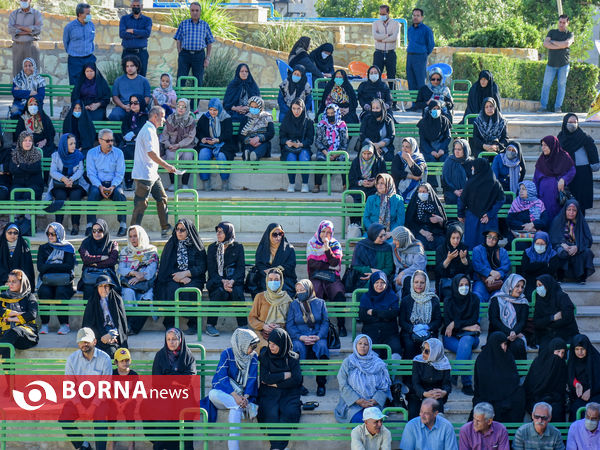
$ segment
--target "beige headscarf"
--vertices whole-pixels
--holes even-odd
[[[266,324],[275,323],[285,323],[290,304],[292,300],[283,288],[284,284],[283,270],[280,266],[270,269],[266,272],[267,278],[270,273],[278,273],[281,281],[280,286],[277,291],[270,290],[267,283],[266,290],[264,294],[266,300],[270,306],[265,322]]]

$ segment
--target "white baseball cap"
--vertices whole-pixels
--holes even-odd
[[[380,420],[381,420],[387,417],[387,415],[384,415],[381,410],[377,407],[370,407],[363,410],[363,421],[365,421],[369,419]]]

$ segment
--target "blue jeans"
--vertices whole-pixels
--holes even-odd
[[[476,280],[473,284],[473,293],[479,297],[481,303],[482,302],[488,302],[490,297],[490,294],[487,289],[485,285],[482,281],[478,280]]]
[[[69,85],[76,85],[78,77],[80,76],[83,70],[84,65],[96,62],[96,58],[93,54],[83,57],[68,56],[68,62],[67,60],[68,67]]]
[[[122,121],[125,117],[126,115],[126,111],[120,107],[119,106],[115,106],[111,111],[108,117],[108,120],[113,121]]]
[[[198,87],[202,86],[204,70],[205,50],[191,52],[191,51],[182,49],[178,57],[178,65],[177,78],[184,76],[188,76],[191,68],[192,75],[198,80]]]
[[[479,344],[479,338],[472,336],[464,336],[459,338],[452,336],[451,338],[444,335],[443,340],[444,347],[450,351],[456,353],[456,360],[470,360],[472,355],[472,350],[476,348]],[[472,376],[464,375],[461,377],[463,386],[472,385]]]
[[[269,142],[263,142],[265,143],[261,143],[258,147],[252,147],[254,146],[248,144],[243,146],[243,151],[244,153],[247,149],[250,153],[255,153],[256,155],[256,159],[259,160],[266,155],[269,148]]]
[[[198,159],[201,161],[210,161],[213,157],[213,153],[211,148],[204,147],[199,150]],[[227,159],[226,155],[222,152],[218,152],[218,153],[215,159],[219,161],[226,161]],[[210,178],[210,174],[206,173],[201,173],[199,178],[203,181],[208,181]],[[230,175],[231,174],[225,173],[221,173],[220,176],[222,180],[228,180]]]
[[[104,198],[97,186],[90,186],[88,193],[88,201],[98,201]],[[124,194],[122,185],[118,185],[114,190],[110,198],[111,200],[116,201],[125,201],[126,199]],[[90,213],[87,217],[88,226],[93,226],[96,220],[96,215]],[[126,215],[118,215],[117,217],[120,224],[126,223]]]
[[[410,90],[418,90],[425,84],[426,74],[426,70],[428,55],[423,53],[424,54],[407,54],[406,66],[408,86]]]
[[[555,102],[555,109],[561,108],[565,95],[567,78],[571,66],[568,64],[561,67],[556,67],[546,66],[540,100],[542,108],[547,109],[548,100],[551,87],[556,76],[558,86],[556,99]]]
[[[305,149],[301,149],[299,153],[288,152],[286,161],[290,162],[303,161],[311,161],[311,152]],[[295,184],[296,174],[288,173],[289,184]],[[308,184],[309,174],[301,174],[302,182],[304,184]]]

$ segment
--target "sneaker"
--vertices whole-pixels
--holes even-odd
[[[250,152],[250,160],[252,161],[256,161],[258,160],[257,156],[255,152]]]
[[[185,335],[196,335],[197,333],[197,328],[195,327],[188,327],[184,332]]]
[[[212,337],[215,337],[220,336],[220,332],[217,330],[215,326],[211,325],[207,325],[205,330],[206,334]]]
[[[120,226],[118,231],[117,234],[118,237],[122,237],[126,235],[127,230],[126,227]]]
[[[291,183],[290,183],[287,190],[288,193],[294,193],[295,191],[295,184]]]
[[[553,112],[558,113],[562,113],[562,109],[560,108],[558,108]]]
[[[545,108],[541,107],[537,110],[537,113],[546,113],[549,111]]]
[[[302,184],[301,188],[301,192],[304,193],[309,193],[309,188],[308,184]]]
[[[172,184],[166,189],[170,192],[174,192],[174,184]]]
[[[225,180],[222,180],[221,190],[224,191],[229,191],[230,189],[230,184],[229,179]]]
[[[462,389],[462,393],[468,396],[472,396],[474,395],[474,391],[472,386],[470,385],[464,385]]]
[[[325,386],[318,386],[316,394],[319,397],[324,397],[326,394],[326,390]]]
[[[340,328],[339,326],[339,336],[342,337],[346,337],[348,334],[345,326],[341,326]]]
[[[242,158],[246,161],[247,161],[251,158],[249,158],[250,151],[248,150],[244,150],[243,154],[244,158]]]
[[[209,179],[210,180],[203,181],[203,187],[204,191],[211,191],[212,189],[211,180]]]
[[[57,333],[57,334],[61,335],[65,335],[70,333],[70,328],[69,324],[62,324],[59,329]]]
[[[163,239],[167,239],[172,236],[171,235],[173,231],[173,228],[170,224],[167,228],[162,230],[161,233],[161,238]]]
[[[40,329],[39,334],[48,334],[49,330],[48,325],[43,323]]]

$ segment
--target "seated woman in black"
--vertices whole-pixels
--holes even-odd
[[[392,161],[394,157],[394,147],[393,143],[395,135],[394,119],[387,113],[387,106],[382,99],[376,98],[371,101],[370,106],[370,111],[363,115],[360,130],[360,139],[361,145],[369,144],[373,145],[378,153],[382,156],[385,161]]]
[[[2,129],[0,124],[0,200],[8,200],[10,196],[10,192],[12,183],[11,175],[9,171],[10,166],[11,154],[12,153],[11,149],[4,148],[3,143],[3,134]]]
[[[34,135],[29,131],[22,131],[19,135],[16,147],[12,150],[12,154],[8,166],[8,171],[12,176],[12,182],[11,189],[20,188],[28,188],[33,189],[35,196],[35,200],[41,200],[42,195],[44,188],[44,179],[42,171],[42,155],[39,148],[34,145]],[[18,192],[13,195],[16,200],[32,200],[29,193]]]
[[[291,49],[288,59],[288,64],[290,67],[294,67],[299,64],[305,66],[307,73],[311,72],[313,82],[319,78],[323,78],[323,74],[311,59],[308,52],[311,40],[310,37],[302,36],[297,41]]]
[[[546,230],[549,228],[552,218],[550,217],[542,200],[538,198],[536,185],[531,181],[527,180],[520,183],[516,198],[514,199],[508,212],[507,223],[513,236],[523,238],[533,237],[537,230]]]
[[[130,111],[127,112],[122,122],[121,132],[122,141],[120,145],[125,160],[134,160],[136,140],[138,134],[148,119],[147,108],[144,97],[136,95],[132,95],[129,99]],[[128,191],[132,189],[133,183],[130,170],[127,169],[124,177],[125,187]]]
[[[426,398],[434,398],[439,402],[440,412],[444,412],[444,406],[452,389],[450,370],[451,371],[450,363],[444,352],[444,348],[441,341],[435,338],[431,338],[422,343],[421,354],[414,357],[412,365],[412,388],[407,396],[408,402],[408,410],[409,420],[419,415],[419,411],[422,401]]]
[[[417,189],[416,195],[413,195],[406,209],[405,221],[405,225],[424,246],[426,251],[434,251],[445,242],[447,218],[444,208],[431,185],[427,183],[421,183]]]
[[[255,286],[255,291],[251,293],[253,297],[258,293],[266,291],[266,271],[271,268],[278,267],[283,271],[284,284],[283,288],[292,298],[296,291],[295,287],[297,282],[296,267],[296,253],[294,247],[287,239],[282,225],[275,223],[270,223],[264,233],[255,253],[256,279],[252,282]]]
[[[452,125],[449,119],[442,114],[442,103],[437,100],[433,100],[424,110],[423,118],[418,122],[417,126],[419,130],[419,143],[420,149],[427,162],[442,162],[446,160],[451,137],[450,133]]]
[[[567,383],[570,401],[569,421],[576,421],[576,413],[578,409],[590,402],[600,402],[600,353],[592,344],[587,336],[582,334],[578,334],[573,338],[568,363],[568,374]]]
[[[455,139],[452,145],[448,158],[445,160],[442,171],[441,183],[443,189],[445,204],[457,204],[458,199],[462,193],[467,181],[467,174],[466,170],[467,164],[471,159],[471,151],[467,140],[462,139]]]
[[[365,113],[371,111],[371,102],[376,99],[382,100],[386,107],[386,112],[389,111],[391,112],[392,102],[389,85],[381,80],[381,70],[376,66],[371,66],[367,72],[367,80],[361,82],[357,90],[358,102],[363,110],[361,114],[361,121]]]
[[[485,99],[478,116],[474,121],[473,136],[470,141],[472,150],[474,157],[477,157],[482,151],[499,153],[505,148],[508,143],[507,136],[507,125],[506,121],[500,112],[494,99],[489,97]]]
[[[441,69],[436,67],[431,70],[428,76],[428,82],[421,87],[418,92],[416,102],[412,105],[415,109],[424,111],[428,107],[431,109],[432,102],[439,101],[443,115],[448,118],[450,124],[452,124],[453,118],[453,111],[454,105],[452,95],[450,90],[444,83],[444,77]]]
[[[39,246],[37,258],[37,266],[40,285],[38,289],[38,294],[41,299],[70,300],[75,293],[73,284],[75,261],[75,249],[66,239],[65,229],[60,223],[52,222],[46,228],[46,234],[48,242]],[[57,334],[64,335],[70,332],[67,315],[57,315],[60,326]],[[50,315],[43,315],[40,334],[47,334]]]
[[[118,241],[111,241],[108,225],[103,219],[97,219],[93,225],[91,235],[85,238],[82,242],[78,251],[81,257],[83,264],[82,275],[77,286],[77,290],[83,292],[84,299],[90,299],[94,291],[97,278],[101,275],[108,275],[114,281],[118,280],[115,270],[115,266],[118,262],[119,251],[118,246]]]
[[[427,275],[424,271],[418,270],[412,275],[410,294],[402,298],[400,305],[399,320],[399,324],[401,328],[401,339],[404,352],[403,359],[412,358],[417,355],[423,342],[432,337],[437,337],[440,328],[442,324],[442,318],[439,299],[434,292],[430,290],[430,283]]]
[[[18,226],[14,223],[9,223],[4,228],[0,237],[0,285],[6,284],[10,271],[17,269],[23,270],[28,279],[35,280],[33,263],[30,248],[28,243],[21,234]],[[32,290],[35,291],[35,286],[32,286]]]
[[[552,407],[552,417],[554,422],[563,422],[565,419],[565,414],[567,382],[567,368],[566,359],[567,345],[563,339],[557,337],[551,340],[547,346],[539,352],[538,356],[533,362],[528,372],[523,385],[526,396],[526,410],[531,413],[534,405],[539,402],[544,402],[549,403]]]
[[[341,118],[346,123],[360,123],[356,112],[358,103],[355,91],[351,84],[345,71],[340,69],[335,72],[333,77],[326,85],[322,95],[319,109],[316,116],[320,116],[324,112],[327,105],[334,104],[340,108]]]
[[[569,344],[572,342],[573,337],[580,333],[575,317],[575,307],[568,294],[563,291],[559,283],[551,275],[545,274],[538,277],[536,281],[536,299],[533,319],[535,328],[535,333],[538,344],[542,350],[554,337],[559,337]]]
[[[323,77],[330,78],[333,76],[334,70],[334,63],[333,56],[334,48],[333,44],[329,43],[325,43],[313,50],[309,54],[310,58],[318,69],[323,73]],[[315,81],[313,78],[313,82]]]
[[[520,385],[520,376],[518,372],[513,354],[507,350],[507,339],[504,333],[498,331],[490,333],[486,344],[475,361],[474,372],[474,393],[472,401],[473,407],[481,402],[488,402],[493,406],[495,413],[494,421],[502,422],[522,422],[525,408],[525,398],[523,389]]]
[[[110,102],[111,96],[111,90],[106,80],[94,63],[89,63],[84,66],[71,95],[71,102],[81,101],[81,102],[91,121],[99,121],[106,120],[106,108]]]
[[[38,329],[36,323],[38,312],[38,303],[36,298],[32,291],[30,282],[26,274],[21,270],[16,269],[9,272],[7,283],[8,289],[0,293],[0,315],[2,318],[2,326],[0,329],[0,343],[10,344],[17,349],[28,349],[37,345],[39,340]],[[8,347],[0,347],[0,357],[5,358],[10,358],[10,351]]]
[[[205,274],[207,266],[207,258],[203,243],[193,222],[186,218],[182,218],[175,225],[171,237],[165,245],[160,260],[156,285],[157,289],[155,298],[167,300],[174,300],[176,290],[183,287],[189,287],[203,289],[205,282]],[[188,327],[186,334],[197,334],[197,319],[191,316],[188,320]],[[199,299],[193,292],[187,292],[179,296],[180,300],[194,301]],[[165,328],[171,328],[174,322],[174,317],[165,317],[163,321]]]
[[[249,110],[249,99],[255,96],[260,97],[260,90],[257,84],[254,80],[247,64],[242,63],[237,66],[234,78],[228,85],[224,96],[223,105],[228,114],[232,117],[232,122],[240,122]]]
[[[559,281],[563,280],[565,277],[577,280],[580,283],[585,283],[586,279],[595,272],[593,261],[594,255],[591,249],[593,238],[588,224],[580,209],[579,204],[575,199],[568,199],[559,215],[554,218],[550,230],[550,237],[552,245],[557,252],[560,260],[559,267],[557,273]]]
[[[258,398],[258,421],[264,423],[299,423],[301,414],[301,389],[303,381],[298,354],[292,351],[293,347],[291,338],[287,332],[281,328],[276,328],[270,333],[267,347],[262,348],[259,356],[260,370],[260,384]],[[270,449],[283,449],[287,446],[288,442],[271,440]],[[274,439],[277,435],[271,435]]]
[[[361,149],[358,156],[352,160],[351,166],[348,176],[350,190],[360,190],[364,192],[366,198],[376,193],[375,180],[378,174],[383,173],[387,173],[386,163],[382,157],[371,144],[364,144]],[[354,202],[359,202],[361,197],[357,194],[353,194]],[[351,223],[360,223],[360,219],[355,221],[356,217],[351,217]]]
[[[526,341],[523,333],[529,314],[529,304],[523,293],[525,288],[525,282],[524,278],[517,274],[511,274],[504,282],[502,288],[490,297],[488,314],[489,320],[489,332],[500,331],[507,336],[509,349],[514,356],[515,360],[523,360],[527,359],[526,348]]]
[[[367,237],[358,242],[354,250],[351,267],[351,269],[345,277],[352,277],[345,283],[347,292],[351,292],[359,288],[363,288],[367,286],[371,276],[378,271],[382,271],[386,276],[392,279],[395,271],[392,248],[386,241],[389,238],[384,226],[378,223],[372,223],[367,230]]]
[[[517,272],[524,277],[526,282],[525,293],[526,298],[530,299],[533,291],[536,289],[536,281],[539,276],[546,274],[554,278],[559,264],[558,254],[552,247],[548,233],[541,231],[535,233],[531,246],[524,251],[521,259],[521,263],[517,268]]]
[[[402,351],[399,331],[398,326],[399,304],[399,299],[387,277],[383,271],[376,271],[370,276],[368,284],[368,292],[363,294],[360,299],[359,318],[363,324],[362,333],[370,337],[374,344],[385,344],[390,346],[393,355],[400,359]],[[383,358],[383,353],[378,353]]]
[[[35,146],[42,149],[44,157],[49,157],[56,149],[54,141],[56,132],[51,120],[40,105],[35,97],[30,97],[27,102],[26,108],[22,115],[18,118],[18,120],[15,132],[15,136],[19,136],[23,131],[27,131],[33,134],[34,142]]]
[[[93,294],[86,304],[81,326],[90,328],[94,331],[97,341],[96,347],[107,353],[112,359],[115,353],[118,348],[127,348],[128,333],[127,318],[125,313],[125,309],[122,297],[116,292],[114,283],[109,276],[102,275],[98,277]]]
[[[444,243],[438,246],[436,250],[436,263],[435,270],[437,290],[441,301],[443,302],[452,295],[452,288],[453,278],[459,274],[470,276],[472,272],[472,266],[470,260],[468,249],[462,241],[463,231],[462,227],[456,223],[448,227]]]
[[[73,134],[76,139],[76,147],[80,149],[85,156],[88,150],[94,147],[96,139],[96,132],[88,111],[84,110],[81,100],[77,100],[72,103],[71,108],[68,113],[63,122],[62,134]]]
[[[217,241],[209,245],[207,252],[208,274],[207,288],[211,302],[217,302],[224,307],[228,301],[238,302],[244,302],[245,257],[243,245],[235,240],[235,232],[233,224],[229,222],[221,222],[215,228]],[[212,316],[207,318],[206,333],[210,336],[219,336],[219,332],[216,328],[218,317]],[[237,317],[238,327],[246,326],[248,322],[246,317]]]
[[[308,109],[312,110],[313,101],[311,84],[307,81],[306,70],[303,65],[297,65],[293,67],[293,71],[289,71],[286,79],[280,84],[278,97],[279,115],[279,120],[281,123],[287,114],[288,114],[293,102],[299,99],[304,102]]]
[[[501,109],[501,101],[498,86],[494,81],[492,73],[488,70],[484,70],[479,73],[478,81],[473,84],[468,93],[467,106],[461,123],[463,123],[467,115],[472,114],[479,114],[483,105],[485,99],[490,98],[494,99],[499,110]]]

